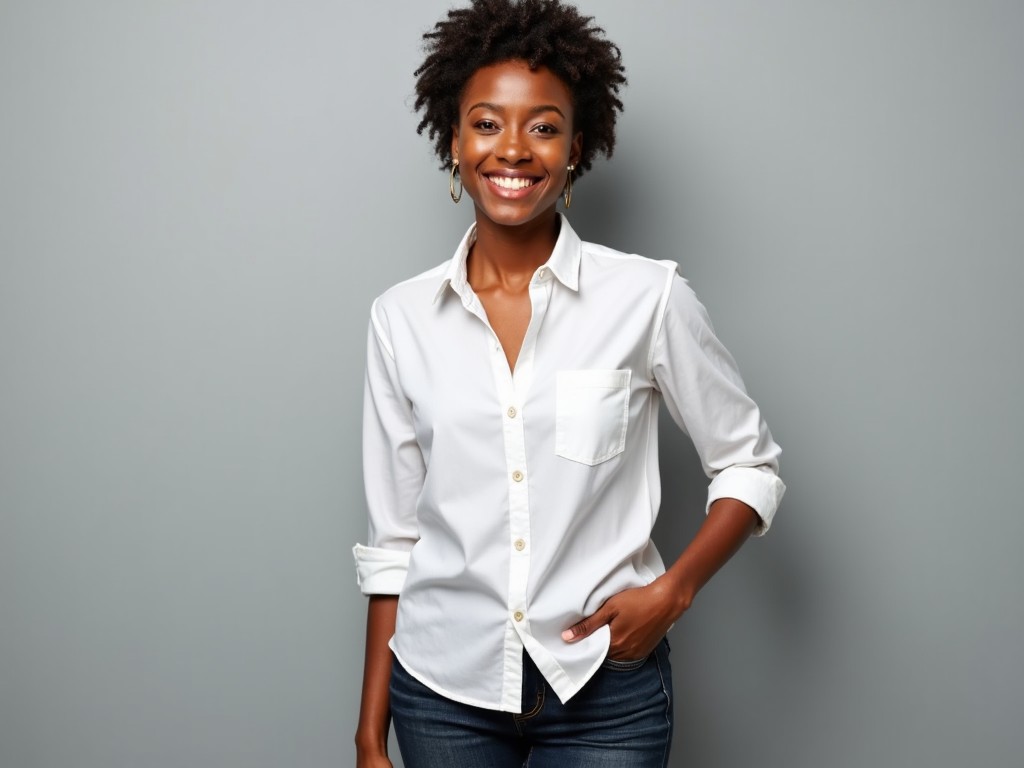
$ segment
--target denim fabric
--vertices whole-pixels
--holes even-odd
[[[423,686],[395,660],[390,687],[393,721],[405,768],[666,768],[673,724],[673,698],[668,644],[664,639],[646,659],[631,661],[607,660],[595,675],[567,704],[562,704],[526,654],[524,658],[523,713],[515,714],[480,708],[452,701]]]

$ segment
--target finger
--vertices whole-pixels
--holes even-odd
[[[588,636],[601,627],[609,623],[611,617],[608,612],[601,609],[600,610],[563,631],[561,636],[564,641],[569,642],[576,642]]]

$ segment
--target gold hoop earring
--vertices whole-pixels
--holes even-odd
[[[455,183],[456,175],[458,171],[459,162],[456,158],[452,164],[450,175],[450,195],[453,202],[457,204],[460,202],[463,191],[463,187],[460,174],[459,178],[459,185],[458,194],[456,194]]]
[[[565,186],[563,194],[564,205],[566,209],[570,208],[572,197],[572,174],[576,166],[573,164],[567,167],[568,172]]]

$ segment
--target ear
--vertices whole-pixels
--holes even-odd
[[[582,132],[577,132],[573,137],[570,149],[570,164],[575,166],[579,164],[580,159],[582,155],[583,140],[583,136]]]
[[[459,132],[457,124],[453,124],[451,129],[452,133],[451,146],[451,155],[454,160],[458,161],[458,144]]]

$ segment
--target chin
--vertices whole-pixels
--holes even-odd
[[[477,216],[485,218],[496,225],[512,227],[526,224],[555,215],[556,203],[552,204],[546,207],[525,209],[510,205],[477,205]]]

